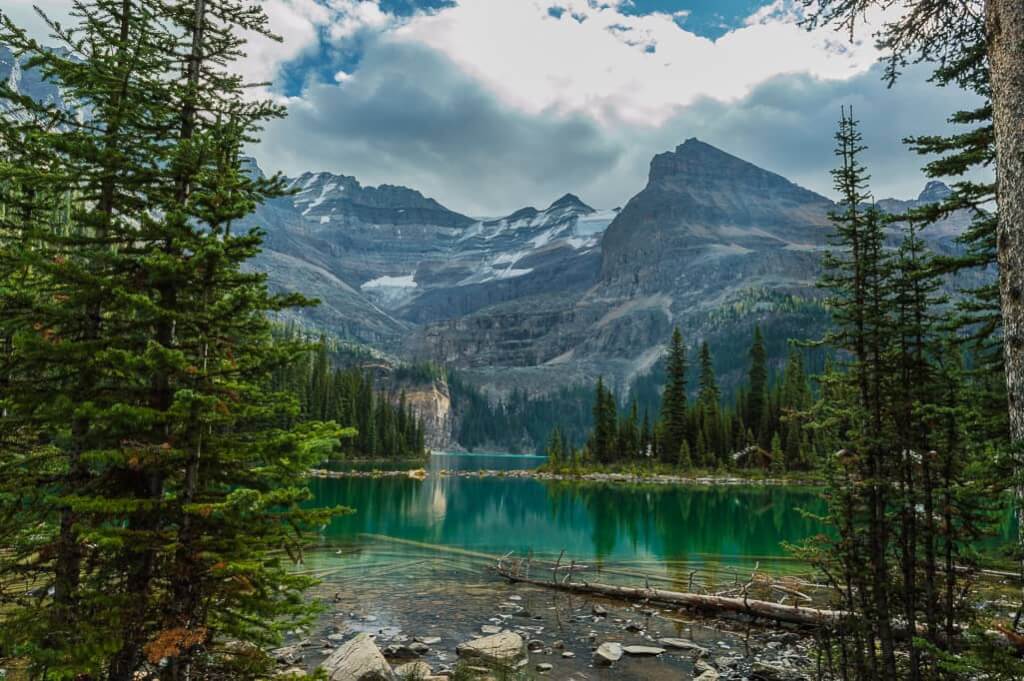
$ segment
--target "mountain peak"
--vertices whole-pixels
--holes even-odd
[[[678,145],[675,150],[657,154],[651,161],[648,188],[661,187],[671,192],[683,192],[689,194],[696,203],[706,202],[710,196],[722,195],[741,196],[781,199],[797,203],[830,204],[828,199],[795,184],[785,178],[693,137]]]
[[[571,193],[567,193],[549,205],[548,210],[570,208],[580,209],[584,212],[589,213],[594,212],[594,209],[586,204],[577,196]]]
[[[952,190],[948,186],[942,182],[933,180],[928,182],[925,187],[919,195],[917,200],[921,202],[930,203],[936,203],[945,200],[952,194]]]

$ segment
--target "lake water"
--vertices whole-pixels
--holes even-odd
[[[349,545],[390,539],[434,545],[496,555],[533,552],[537,556],[556,556],[564,550],[566,556],[580,561],[645,563],[661,571],[676,565],[782,565],[790,562],[784,542],[798,542],[824,529],[805,512],[822,512],[822,503],[815,492],[806,488],[637,485],[556,482],[496,477],[452,477],[439,474],[443,470],[535,468],[544,459],[513,455],[443,455],[431,456],[426,480],[397,477],[318,479],[311,482],[317,505],[344,505],[357,509],[355,514],[335,519],[322,533],[326,544]]]
[[[690,638],[720,653],[745,654],[749,641],[745,630],[727,627],[702,615],[666,608],[646,609],[643,604],[585,597],[538,586],[510,584],[492,572],[495,560],[509,552],[554,560],[561,552],[586,568],[576,579],[709,592],[741,588],[755,568],[806,589],[809,567],[791,558],[784,545],[825,531],[822,525],[806,514],[824,510],[816,491],[807,488],[628,485],[591,482],[551,482],[516,478],[442,475],[443,470],[535,468],[543,459],[510,455],[434,455],[423,481],[402,476],[310,480],[315,504],[354,506],[356,514],[337,518],[321,531],[322,549],[308,553],[300,570],[322,580],[310,593],[326,607],[310,637],[319,641],[334,633],[370,632],[381,645],[407,643],[414,635],[440,638],[423,658],[436,670],[452,666],[457,645],[495,624],[541,640],[546,651],[530,658],[555,664],[551,678],[600,681],[675,681],[693,676],[692,655],[671,653],[656,658],[628,657],[608,670],[590,665],[591,650],[596,639],[645,644],[662,636]],[[596,601],[608,610],[608,617],[592,617],[591,608]],[[323,652],[309,651],[305,663],[315,666]],[[753,598],[779,598],[768,586],[762,595],[754,589]],[[644,631],[624,630],[624,622],[637,623]],[[560,656],[558,645],[576,657]],[[544,574],[535,563],[533,575]]]

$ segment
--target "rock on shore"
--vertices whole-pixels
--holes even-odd
[[[459,656],[466,659],[473,659],[505,665],[514,665],[526,656],[523,638],[519,634],[511,632],[503,632],[464,643],[457,646],[456,651]]]
[[[330,681],[397,681],[397,677],[387,661],[368,634],[360,633],[335,651],[320,664]]]

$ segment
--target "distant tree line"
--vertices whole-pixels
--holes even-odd
[[[341,448],[344,455],[365,458],[399,459],[420,457],[426,454],[424,426],[409,404],[404,390],[399,390],[395,400],[385,391],[377,390],[372,369],[335,366],[336,343],[321,337],[311,349],[299,356],[297,360],[275,371],[272,378],[272,389],[294,394],[299,402],[298,422],[307,421],[333,422],[345,428]],[[302,334],[293,325],[277,330],[277,336],[291,342],[300,340]],[[404,377],[422,378],[429,375],[422,370],[400,368]]]
[[[593,424],[582,450],[574,453],[574,446],[558,426],[551,431],[546,452],[556,465],[582,459],[603,465],[646,460],[688,467],[714,468],[765,463],[781,470],[807,470],[818,456],[813,435],[804,428],[812,401],[812,390],[804,368],[804,352],[793,347],[781,375],[771,381],[765,339],[757,326],[748,353],[747,381],[739,386],[731,404],[725,404],[717,381],[711,350],[707,342],[701,343],[695,391],[689,391],[687,351],[679,328],[674,331],[665,359],[665,377],[657,412],[641,407],[636,396],[621,410],[613,391],[599,378],[595,388],[591,413]]]

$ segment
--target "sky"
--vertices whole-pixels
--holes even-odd
[[[873,34],[899,8],[869,15],[854,37],[825,28],[811,32],[798,25],[803,13],[800,0],[260,0],[282,42],[253,39],[240,69],[253,82],[270,83],[256,92],[287,104],[288,118],[270,123],[251,151],[265,170],[297,175],[309,170],[354,175],[364,184],[399,184],[418,189],[456,211],[475,216],[499,216],[528,205],[542,207],[570,191],[597,208],[619,207],[644,187],[651,158],[693,136],[831,197],[833,131],[842,105],[852,105],[870,149],[865,155],[877,197],[914,198],[924,185],[923,159],[905,148],[905,136],[946,132],[951,112],[975,104],[972,94],[928,83],[928,67],[911,67],[891,89],[883,81]],[[35,4],[59,19],[67,10],[68,0],[5,0],[5,11],[37,35],[46,33],[30,7]]]

